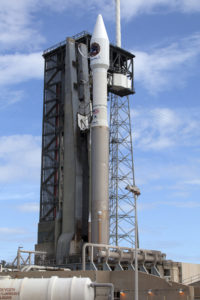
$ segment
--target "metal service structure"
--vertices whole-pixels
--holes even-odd
[[[117,45],[110,44],[102,17],[99,15],[92,35],[87,32],[83,32],[73,37],[68,38],[63,42],[44,51],[44,91],[41,176],[40,215],[38,227],[38,241],[35,247],[35,264],[41,265],[74,269],[110,270],[134,270],[135,266],[141,271],[162,277],[168,269],[164,254],[159,251],[138,249],[137,237],[136,204],[137,196],[133,168],[133,154],[131,134],[129,96],[134,94],[134,55]],[[110,108],[110,128],[108,127],[107,112]],[[118,30],[116,40],[120,41]],[[118,19],[119,7],[116,13]]]
[[[36,246],[36,251],[43,251],[47,252],[45,264],[64,264],[81,263],[83,243],[108,244],[112,237],[113,227],[112,228],[113,212],[111,202],[112,195],[109,202],[109,143],[114,145],[112,126],[109,140],[109,133],[107,115],[108,100],[116,96],[127,99],[127,96],[134,93],[133,63],[134,55],[122,48],[109,43],[102,17],[98,16],[96,25],[92,37],[88,32],[83,32],[45,51],[43,55],[45,61],[44,74],[44,93],[42,149],[41,184],[40,211],[40,218],[38,226],[38,242]],[[124,193],[129,194],[125,189],[127,184],[134,184],[124,180]],[[110,147],[111,157],[114,153]]]

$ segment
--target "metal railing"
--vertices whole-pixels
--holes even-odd
[[[66,43],[65,39],[64,41],[63,41],[52,46],[45,50],[44,49],[43,55],[44,55],[56,49],[65,45]]]
[[[98,283],[94,282],[89,285],[95,289],[95,295],[96,293],[96,288],[108,288],[110,290],[108,298],[108,300],[114,300],[114,285],[111,283]]]
[[[17,269],[20,270],[22,266],[32,265],[32,260],[34,256],[34,259],[36,255],[39,255],[45,257],[45,256],[47,253],[48,252],[36,251],[32,251],[22,250],[21,247],[18,247],[17,255],[12,263],[13,267],[14,266],[16,262],[17,266]],[[24,258],[22,255],[23,254],[27,254],[27,257]]]
[[[66,45],[66,40],[65,40],[63,41],[62,41],[50,47],[45,50],[44,49],[43,55],[44,55],[56,49],[65,45]],[[90,33],[86,31],[83,31],[71,37],[72,39],[76,40],[86,35],[91,35]]]

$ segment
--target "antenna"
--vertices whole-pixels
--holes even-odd
[[[121,22],[120,7],[120,0],[115,0],[116,6],[116,45],[119,47],[121,47]]]

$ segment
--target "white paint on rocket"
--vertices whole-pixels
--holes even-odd
[[[109,41],[108,37],[103,20],[102,16],[98,14],[98,16],[92,37],[91,41],[90,62],[91,67],[93,75],[93,119],[92,126],[108,126],[107,115],[107,71],[109,67]]]

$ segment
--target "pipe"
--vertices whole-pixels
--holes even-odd
[[[127,260],[131,262],[135,260],[134,250],[133,248],[114,246],[113,245],[101,244],[86,243],[83,245],[82,252],[82,268],[85,272],[86,266],[86,249],[87,247],[91,247],[91,252],[92,254],[94,248],[99,248],[98,256],[102,258],[106,258],[106,257],[115,259],[119,261],[127,261]],[[165,258],[161,252],[155,251],[151,251],[140,249],[138,249],[137,254],[138,261],[143,262],[143,261],[148,262],[153,262],[157,263],[158,262],[162,262]],[[93,256],[91,253],[91,258],[90,260],[93,262]],[[114,249],[117,251],[111,251],[108,249]],[[107,250],[102,250],[102,248],[106,249]],[[128,251],[129,252],[124,252],[124,251]]]
[[[120,0],[115,0],[116,6],[116,45],[119,47],[121,47],[121,23],[120,8]]]
[[[99,287],[109,288],[110,290],[109,298],[107,299],[112,300],[114,300],[114,285],[111,283],[98,283],[94,282],[89,285],[94,288]]]
[[[21,270],[21,272],[28,272],[35,269],[38,270],[49,270],[64,271],[71,271],[70,269],[64,268],[55,267],[45,266],[31,265],[27,265],[29,266],[24,266]]]
[[[88,134],[88,154],[89,170],[89,205],[88,222],[88,242],[91,243],[91,206],[92,208],[91,201],[92,197],[91,194],[92,196],[91,189],[92,184],[91,175],[91,127]],[[91,110],[92,112],[92,109]]]
[[[91,213],[89,213],[88,224],[88,240],[90,244],[91,241]]]
[[[138,300],[138,228],[137,223],[138,225],[137,218],[137,196],[138,195],[134,194],[135,204],[135,300]]]
[[[47,252],[41,251],[31,251],[23,250],[19,250],[20,253],[35,254],[37,255],[38,253],[38,255],[43,254],[47,254]]]
[[[101,244],[102,242],[102,237],[101,239],[102,233],[102,212],[100,211],[99,210],[98,215],[99,219],[98,217],[98,223],[99,235],[99,239],[98,243]]]

